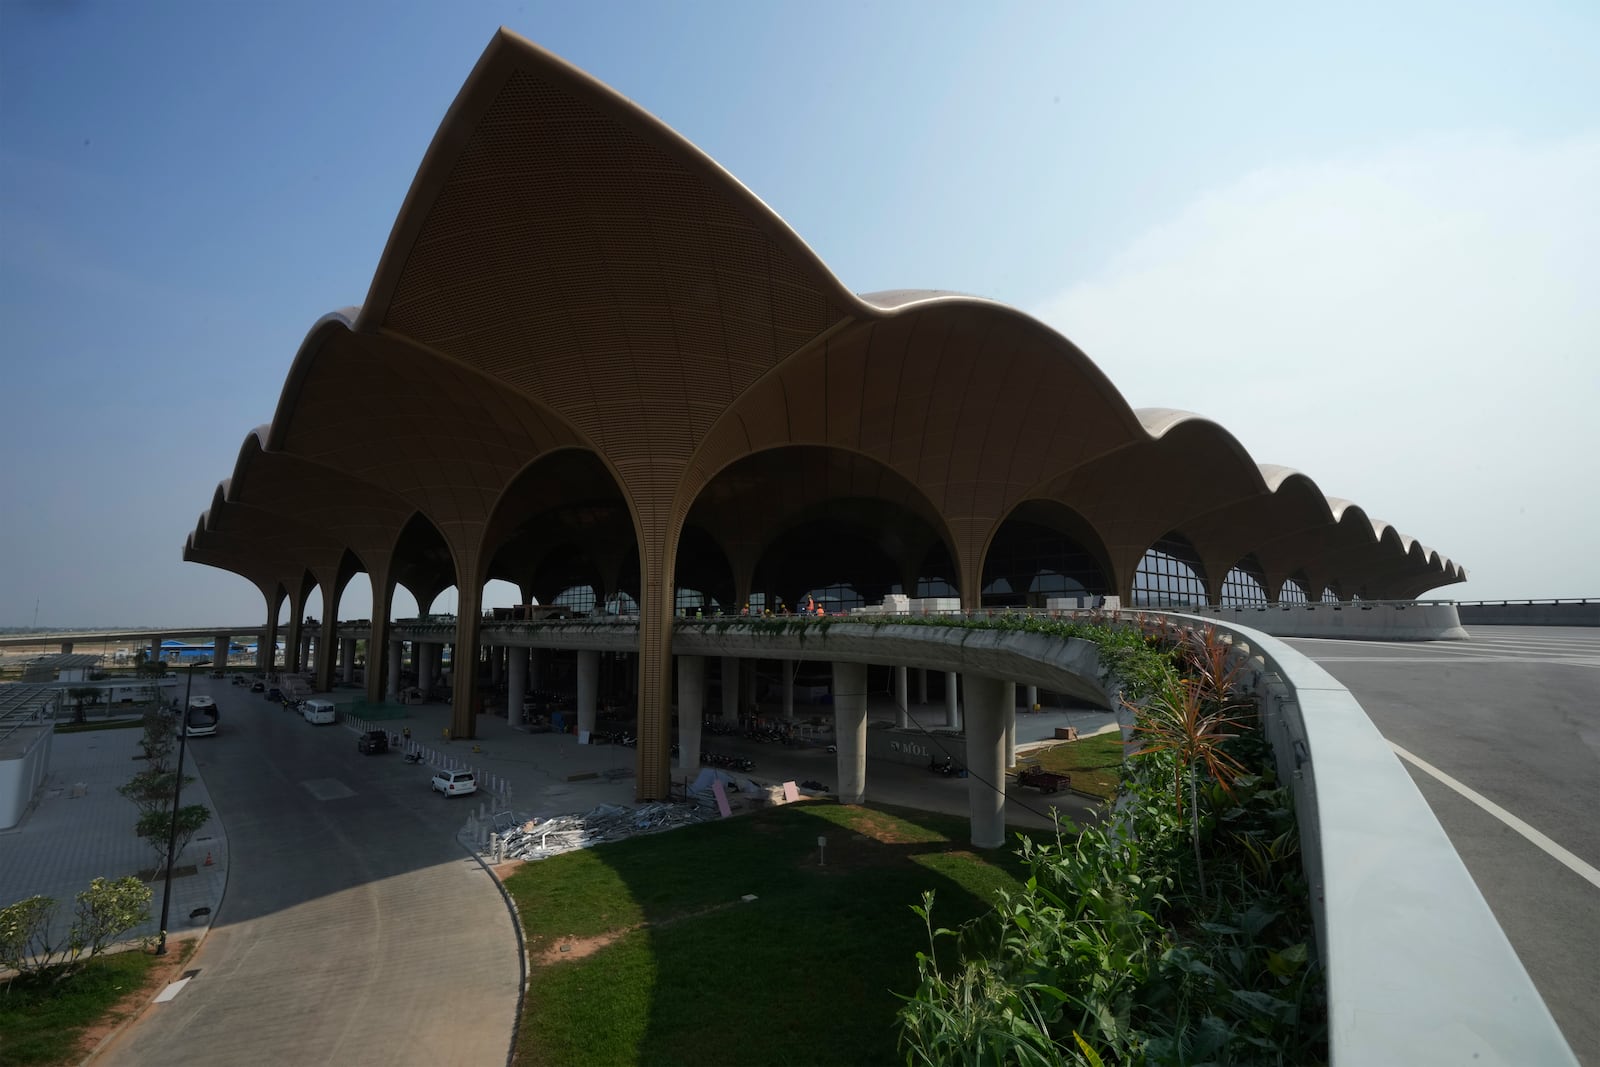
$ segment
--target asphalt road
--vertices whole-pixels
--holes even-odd
[[[1353,693],[1386,738],[1502,808],[1592,868],[1600,866],[1600,630],[1590,628],[1478,627],[1468,642],[1402,643],[1295,639],[1288,642],[1317,661]],[[1497,817],[1412,764],[1404,763],[1443,826],[1581,1062],[1600,1067],[1600,888]]]
[[[475,805],[470,799],[447,800],[428,790],[424,774],[394,757],[362,757],[344,726],[315,726],[235,687],[207,681],[223,712],[218,736],[190,743],[228,836],[232,868],[214,926],[189,966],[199,974],[169,1003],[153,1005],[98,1061],[107,1064],[505,1064],[522,976],[512,917],[490,875],[454,841],[454,835]]]

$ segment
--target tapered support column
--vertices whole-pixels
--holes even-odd
[[[721,716],[725,721],[738,722],[738,685],[740,658],[724,656],[721,660]]]
[[[316,672],[314,686],[319,691],[332,691],[336,659],[336,651],[339,646],[337,609],[337,594],[326,594],[325,614],[316,643],[317,653],[315,663]]]
[[[832,665],[837,759],[838,796],[841,804],[862,804],[866,794],[866,743],[867,667],[863,664],[836,662]]]
[[[578,730],[592,732],[596,729],[598,679],[599,673],[599,652],[591,650],[579,650],[577,654],[577,676],[576,681]]]
[[[896,711],[896,726],[902,729],[909,728],[908,702],[908,668],[904,666],[894,667]]]
[[[392,586],[384,569],[380,568],[370,573],[372,598],[369,635],[367,641],[365,685],[368,702],[379,703],[392,698],[398,688],[399,645],[391,639],[389,617]]]
[[[353,683],[355,666],[357,641],[353,638],[342,639],[341,646],[341,680],[346,683]]]
[[[796,669],[796,661],[788,660],[780,661],[782,701],[782,713],[785,720],[794,720],[794,680]]]
[[[508,656],[507,679],[507,696],[508,724],[516,725],[521,723],[524,702],[529,650],[517,647],[507,648]]]
[[[677,660],[678,727],[677,734],[679,749],[677,764],[680,772],[692,775],[698,772],[700,760],[702,721],[704,712],[705,658],[697,656],[679,656]]]
[[[413,642],[414,658],[417,670],[418,684],[424,695],[424,701],[428,698],[431,686],[434,668],[434,646],[428,642]]]
[[[968,675],[964,679],[966,687],[967,725],[966,731],[969,804],[972,845],[981,848],[997,848],[1005,843],[1005,809],[1003,751],[1006,683],[990,678]]]
[[[1003,752],[1004,760],[1003,766],[1007,769],[1016,765],[1016,685],[1012,682],[1006,682],[1004,691],[1002,706],[1004,748]]]
[[[401,686],[401,670],[404,653],[404,642],[400,640],[391,640],[389,644],[389,653],[387,668],[385,699],[391,701],[397,700]]]
[[[456,630],[451,644],[451,700],[452,736],[462,739],[477,738],[477,720],[481,707],[476,666],[481,622],[480,608],[483,582],[479,580],[458,583],[458,601]]]
[[[962,728],[959,699],[958,675],[954,672],[945,672],[945,696],[946,727],[958,730]]]
[[[918,669],[917,673],[918,705],[928,705],[927,669]]]
[[[1038,704],[1038,688],[1035,686],[1027,686],[1025,689],[1025,708],[1030,712],[1034,710]]]

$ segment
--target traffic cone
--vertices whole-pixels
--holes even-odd
[[[210,851],[208,851],[205,859],[203,865],[208,867],[213,865],[214,863],[212,855]]]

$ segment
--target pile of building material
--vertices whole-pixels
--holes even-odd
[[[531,819],[497,835],[498,859],[535,860],[604,843],[706,821],[716,817],[716,808],[706,806],[653,802],[634,807],[602,804],[585,813],[553,816],[542,820]]]

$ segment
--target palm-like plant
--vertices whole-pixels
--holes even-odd
[[[1209,684],[1203,680],[1184,678],[1156,692],[1143,708],[1127,704],[1137,715],[1135,730],[1140,747],[1134,757],[1169,752],[1174,756],[1175,802],[1180,816],[1184,812],[1183,791],[1184,777],[1188,778],[1191,840],[1197,865],[1201,894],[1205,893],[1205,873],[1199,842],[1198,778],[1202,767],[1231,798],[1233,781],[1247,769],[1222,747],[1240,734],[1234,729],[1240,725],[1230,704],[1219,705],[1208,699]]]

